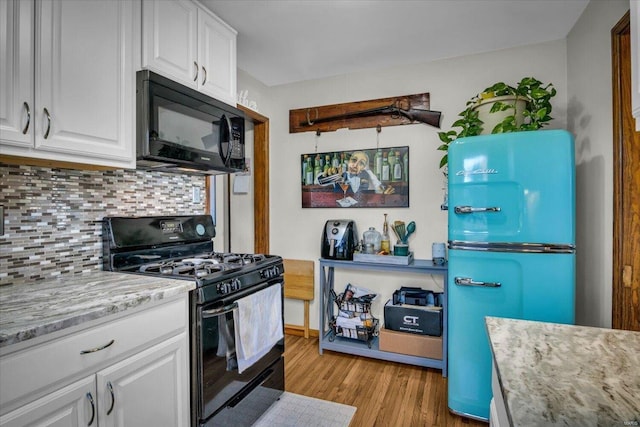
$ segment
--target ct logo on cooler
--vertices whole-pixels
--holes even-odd
[[[418,316],[407,316],[409,315],[405,316],[404,315],[403,320],[404,324],[415,326],[419,325],[418,324],[417,319],[418,321]]]

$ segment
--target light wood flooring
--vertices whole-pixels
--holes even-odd
[[[354,406],[358,409],[349,427],[391,426],[396,427],[412,426],[487,427],[487,423],[464,418],[451,414],[447,407],[447,383],[440,370],[426,368],[327,351],[320,355],[318,351],[318,338],[308,338],[285,334],[285,383],[286,391]]]

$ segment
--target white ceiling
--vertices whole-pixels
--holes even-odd
[[[238,67],[268,86],[284,84],[370,69],[384,68],[400,64],[411,64],[513,47],[565,38],[590,0],[201,0],[205,5],[238,31],[237,52]]]

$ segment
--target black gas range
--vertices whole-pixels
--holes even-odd
[[[240,300],[261,291],[280,288],[281,296],[278,302],[283,306],[284,268],[282,258],[276,255],[256,254],[220,253],[213,250],[215,227],[212,217],[207,215],[188,216],[108,217],[103,218],[103,270],[195,281],[196,287],[190,294],[190,350],[192,426],[235,425],[250,426],[272,402],[278,399],[284,390],[284,338],[275,343],[263,356],[247,369],[239,372],[233,335],[236,328],[238,304]],[[280,321],[284,330],[283,307],[280,311]]]
[[[230,294],[249,288],[266,280],[282,275],[284,270],[281,256],[258,254],[222,253],[213,251],[213,240],[215,236],[215,227],[211,216],[205,215],[190,216],[150,217],[105,217],[103,221],[103,269],[107,270],[157,276],[164,276],[195,281],[197,288],[195,295],[198,304],[211,302]]]

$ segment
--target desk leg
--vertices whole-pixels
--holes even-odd
[[[319,354],[323,355],[323,341],[328,332],[327,324],[329,319],[333,316],[333,308],[330,294],[330,290],[333,288],[334,282],[334,267],[326,267],[321,264],[320,279],[320,294],[321,302],[319,310]]]
[[[328,292],[326,288],[327,287],[327,283],[326,268],[321,265],[320,278],[320,293],[319,316],[319,354],[322,355],[323,353],[323,340],[326,332],[325,329],[325,315],[326,305],[325,307]]]

